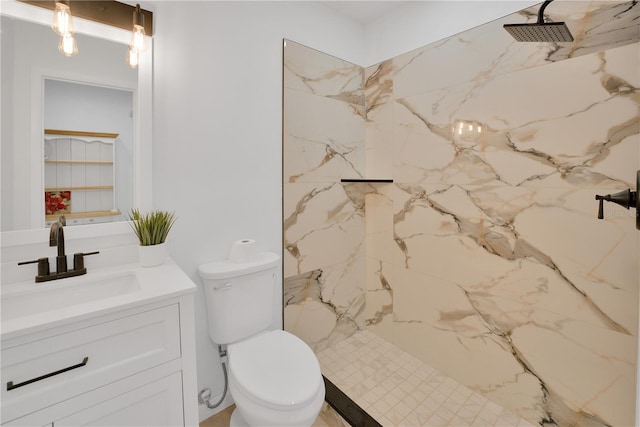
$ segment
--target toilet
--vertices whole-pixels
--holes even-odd
[[[235,243],[228,259],[200,265],[199,271],[204,283],[207,306],[209,336],[215,344],[227,346],[229,390],[236,404],[231,419],[231,426],[311,426],[317,417],[325,398],[325,388],[318,361],[312,350],[301,339],[283,330],[268,330],[275,318],[275,302],[279,256],[269,252],[253,253],[253,241],[243,240]]]

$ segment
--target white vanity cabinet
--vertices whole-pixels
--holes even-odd
[[[193,302],[191,293],[104,314],[3,340],[0,358],[2,385],[2,425],[31,426],[99,426],[173,426],[198,424],[195,370],[193,319]]]

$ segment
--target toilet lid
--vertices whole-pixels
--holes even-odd
[[[244,341],[229,346],[229,369],[239,385],[248,393],[261,400],[276,405],[287,406],[296,405],[312,398],[320,386],[322,379],[319,365],[316,357],[311,349],[299,338],[285,331],[278,330],[267,332]]]

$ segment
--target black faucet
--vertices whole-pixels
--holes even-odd
[[[56,266],[57,268],[56,273],[63,273],[67,272],[67,263],[65,251],[65,244],[63,226],[67,224],[64,215],[61,215],[58,221],[54,222],[51,226],[50,230],[49,243],[50,247],[57,246],[58,250],[57,249]]]
[[[19,262],[18,265],[38,263],[38,272],[35,278],[35,282],[42,282],[86,274],[87,270],[84,265],[84,256],[98,254],[98,251],[83,253],[74,253],[74,265],[72,270],[68,270],[65,249],[64,231],[63,227],[67,224],[64,215],[61,215],[58,220],[51,225],[49,240],[49,247],[57,246],[56,269],[56,273],[50,273],[49,266],[49,259],[45,257],[30,261]]]

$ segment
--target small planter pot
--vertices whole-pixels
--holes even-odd
[[[165,260],[167,253],[166,242],[161,244],[145,246],[138,246],[139,260],[140,265],[144,267],[151,267],[156,266],[162,264]]]

